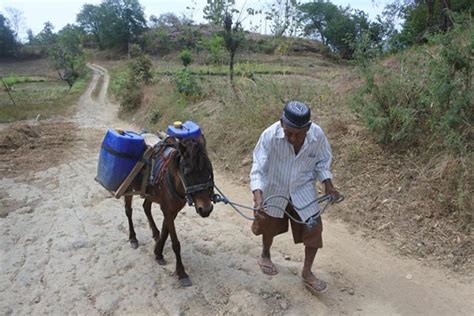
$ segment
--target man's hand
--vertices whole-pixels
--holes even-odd
[[[260,216],[259,213],[262,212],[263,212],[263,194],[261,190],[255,190],[254,192],[253,190],[254,202],[254,215],[255,217]]]
[[[333,201],[337,201],[340,197],[340,196],[339,192],[335,189],[332,183],[331,179],[327,179],[323,181],[323,183],[325,187],[325,193],[326,195],[330,195],[332,197]]]

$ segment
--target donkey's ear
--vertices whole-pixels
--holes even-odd
[[[206,139],[204,135],[205,134],[201,134],[201,137],[199,138],[199,142],[205,146],[206,146]]]

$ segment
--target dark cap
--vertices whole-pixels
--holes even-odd
[[[310,119],[310,115],[311,115],[309,107],[303,103],[298,101],[289,101],[285,106],[281,118],[284,123],[291,128],[295,128],[299,129],[304,128],[311,124]]]

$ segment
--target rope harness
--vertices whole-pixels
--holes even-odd
[[[176,140],[172,140],[168,137],[155,146],[156,152],[153,158],[153,166],[157,158],[161,160],[161,165],[156,175],[151,174],[150,183],[158,183],[161,188],[166,176],[166,184],[173,196],[178,199],[185,200],[189,206],[193,206],[193,200],[191,194],[202,191],[209,190],[211,196],[211,200],[215,203],[221,202],[232,207],[237,213],[247,220],[254,221],[255,217],[244,214],[239,208],[250,210],[256,212],[262,212],[253,207],[249,207],[229,200],[221,190],[215,185],[213,177],[207,182],[189,186],[184,176],[183,167],[180,160],[178,163],[178,175],[183,186],[185,192],[184,196],[178,193],[173,183],[171,174],[169,167],[171,161],[175,160],[177,154],[176,145]],[[299,208],[293,205],[292,201],[284,195],[274,195],[266,198],[263,203],[263,210],[270,207],[278,209],[288,216],[288,218],[296,223],[306,225],[309,229],[315,226],[319,218],[331,204],[343,202],[344,198],[341,194],[336,201],[331,195],[325,195],[318,198]],[[322,203],[326,202],[322,208],[315,214],[309,217],[305,222],[294,217],[285,209],[269,202],[277,198],[286,200],[296,211],[301,211],[316,203]],[[165,154],[166,148],[174,148],[171,152]],[[220,194],[213,194],[214,187]]]
[[[263,203],[263,209],[269,207],[273,207],[278,209],[288,216],[288,218],[296,223],[305,225],[309,228],[313,228],[316,224],[318,219],[331,204],[335,203],[339,203],[344,200],[344,196],[340,195],[338,199],[334,199],[331,195],[325,195],[318,198],[312,201],[306,205],[300,208],[295,207],[289,198],[285,196],[281,195],[274,195],[266,198]],[[299,211],[305,209],[315,203],[321,203],[326,202],[326,204],[314,215],[309,218],[305,221],[302,221],[293,217],[287,210],[280,207],[276,205],[270,204],[269,205],[269,201],[277,198],[285,199],[296,211]],[[238,207],[250,210],[260,212],[257,209],[240,204],[229,200],[217,186],[214,188],[220,193],[214,195],[214,203],[222,202],[231,206],[237,213],[243,217],[248,220],[254,221],[256,218],[245,215]]]

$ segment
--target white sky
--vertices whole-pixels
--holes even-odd
[[[20,33],[21,37],[25,37],[25,32],[30,27],[35,35],[42,30],[44,22],[49,21],[55,26],[55,30],[59,30],[68,23],[74,23],[77,15],[84,4],[88,3],[93,4],[97,4],[101,2],[100,0],[0,0],[0,12],[8,18],[4,8],[12,7],[23,12],[25,23]],[[185,13],[188,17],[192,14],[193,21],[203,22],[202,13],[203,8],[206,4],[206,0],[139,0],[144,7],[147,20],[150,15],[158,16],[164,13],[173,12],[179,16]],[[349,4],[353,8],[362,10],[369,14],[369,18],[374,19],[376,15],[381,13],[386,3],[393,2],[389,0],[331,0],[331,2],[337,5],[346,6]],[[272,2],[272,0],[236,0],[236,7],[240,10],[245,3],[245,8],[251,7],[256,8]],[[196,4],[194,12],[185,8],[193,5],[193,1]],[[257,25],[260,19],[253,21]],[[304,0],[301,2],[310,2]],[[262,33],[264,28],[262,24]]]

